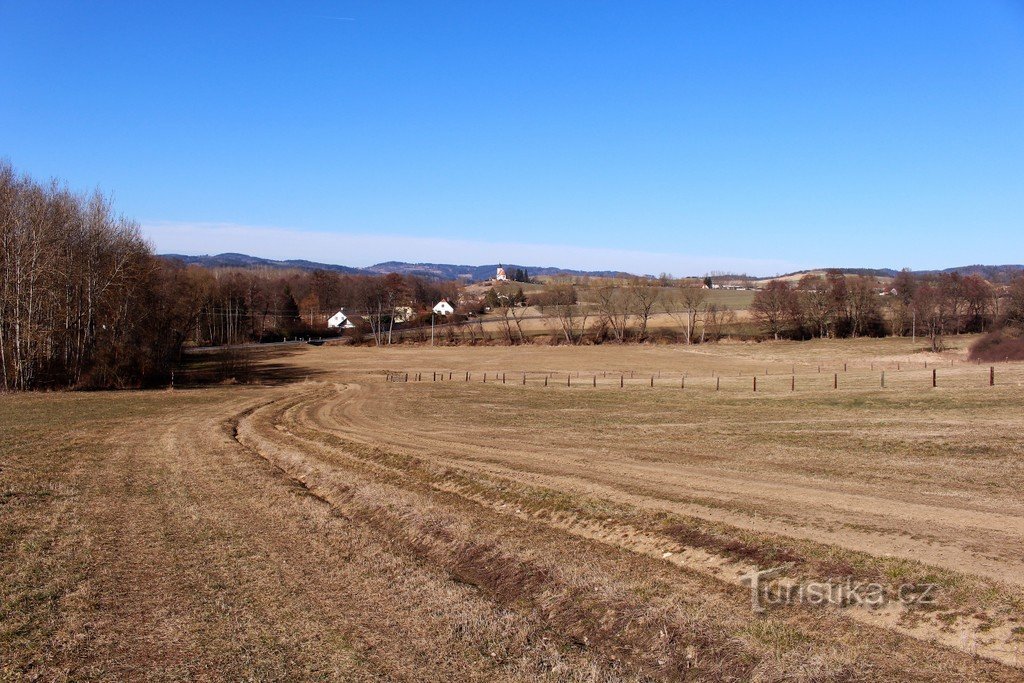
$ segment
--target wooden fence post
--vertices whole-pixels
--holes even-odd
[[[652,374],[650,382],[650,385],[653,389],[654,385],[654,377]]]
[[[620,388],[623,388],[624,386],[624,375],[620,375]]]
[[[716,380],[716,391],[720,390],[720,377],[717,377]]]
[[[795,375],[794,373],[791,377],[791,391],[795,391]]]
[[[885,388],[885,372],[884,369],[881,373],[881,388]]]
[[[838,373],[835,373],[834,376],[834,389],[837,389],[838,387]]]
[[[933,368],[932,377],[932,386],[933,388],[937,387],[937,370]]]
[[[990,366],[989,380],[989,384],[990,386],[994,386],[994,378],[995,380],[994,371],[994,366]]]
[[[546,388],[548,385],[549,377],[546,375],[545,374],[544,385]]]
[[[753,378],[753,391],[756,392],[757,390],[757,378],[756,374]]]
[[[504,372],[502,374],[502,384],[505,384],[506,382],[506,376]]]
[[[593,377],[593,387],[596,388],[596,373]]]
[[[681,389],[685,389],[685,374],[681,379]]]
[[[571,373],[567,373],[567,387],[571,386]]]

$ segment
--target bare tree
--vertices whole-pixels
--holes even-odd
[[[687,285],[680,289],[680,302],[686,317],[686,343],[691,345],[696,327],[698,315],[706,305],[707,295],[707,291],[700,286]]]
[[[717,341],[723,337],[726,330],[735,322],[736,316],[735,312],[726,306],[719,307],[717,304],[708,304],[705,309],[704,318],[701,335],[701,340],[702,344],[706,340]]]
[[[598,288],[595,292],[595,302],[597,314],[600,318],[600,324],[610,331],[614,340],[622,343],[627,338],[630,313],[630,303],[629,298],[622,288],[610,283]]]
[[[758,291],[750,308],[752,315],[766,333],[773,336],[777,341],[781,334],[790,329],[795,307],[795,300],[792,289],[787,281],[780,280],[773,280],[763,289]]]
[[[643,342],[647,336],[649,322],[652,312],[660,297],[661,291],[659,287],[647,280],[637,280],[630,284],[626,293],[627,299],[627,308],[639,319],[638,339]]]
[[[572,344],[581,344],[586,331],[586,325],[589,315],[587,307],[579,303],[575,287],[571,285],[558,285],[550,290],[542,308],[547,313],[551,314],[557,322],[559,330],[567,343]]]

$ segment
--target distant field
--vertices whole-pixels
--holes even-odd
[[[1019,681],[1024,675],[1024,453],[1024,364],[999,364],[991,387],[988,367],[965,362],[966,336],[938,355],[905,338],[680,346],[303,348],[290,351],[260,349],[238,364],[254,384],[219,384],[167,391],[0,396],[0,601],[0,679],[467,680]],[[885,607],[779,604],[754,613],[743,574],[781,567],[775,587],[850,577],[886,587]],[[908,605],[892,601],[900,585],[935,585],[930,602]]]
[[[750,320],[748,309],[757,292],[751,291],[725,290],[708,290],[706,302],[720,307],[726,307],[735,312],[735,323],[742,323]],[[537,334],[558,331],[558,322],[551,312],[537,307],[530,307],[521,312],[524,333]],[[650,330],[673,330],[680,333],[683,327],[681,310],[675,311],[675,316],[665,311],[664,306],[658,305],[653,309],[649,324]],[[500,332],[503,328],[502,317],[496,313],[488,313],[479,318],[487,332],[493,335]],[[582,302],[593,303],[593,294],[584,288],[580,288],[579,294]],[[591,313],[588,325],[593,326],[597,324],[599,316],[596,307]],[[537,285],[528,285],[527,288],[540,289]],[[636,322],[635,317],[631,321],[631,325],[635,328]],[[699,336],[700,322],[695,333]],[[735,328],[728,331],[735,333]]]

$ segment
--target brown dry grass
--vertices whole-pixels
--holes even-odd
[[[987,387],[987,368],[962,362],[967,338],[940,356],[902,339],[680,347],[305,349],[266,360],[269,384],[139,393],[0,396],[1,675],[8,679],[639,680],[1019,680],[1024,576],[1020,430],[1024,367],[999,365],[996,387]],[[792,606],[753,615],[739,573],[782,563],[790,583],[850,575],[866,581],[939,583],[935,604],[902,612]],[[423,382],[386,382],[388,371],[422,373]],[[940,387],[930,389],[931,367],[938,365]]]

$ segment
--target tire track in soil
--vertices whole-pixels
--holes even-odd
[[[308,420],[310,410],[322,417],[322,407],[309,408],[309,398],[304,399],[293,399],[292,402],[276,406],[273,410],[267,409],[268,416],[264,416],[266,429],[263,433],[258,435],[264,441],[255,448],[266,447],[269,442],[275,442],[273,448],[278,449],[277,453],[263,453],[264,457],[272,458],[281,457],[280,449],[289,450],[290,454],[286,457],[292,459],[285,468],[293,477],[297,475],[301,478],[312,478],[320,482],[327,478],[331,468],[343,469],[347,474],[351,472],[351,464],[346,470],[345,458],[333,457],[326,458],[329,462],[325,472],[323,468],[309,464],[309,458],[314,452],[319,458],[324,456],[323,448],[302,439],[288,431],[288,427],[276,421],[276,417],[287,416],[293,420],[299,419]],[[592,534],[587,541],[599,540],[605,544],[615,541],[606,536],[602,537]],[[279,440],[289,438],[301,441],[298,445],[282,445]],[[848,624],[840,627],[830,623],[830,628],[850,628],[858,628]],[[508,525],[508,514],[501,514],[502,520],[501,524]],[[536,523],[531,523],[535,537],[539,535],[536,531]],[[547,532],[563,532],[567,529],[553,530],[549,528]],[[350,386],[343,390],[350,394],[354,388]],[[495,510],[489,510],[488,514],[495,515]],[[457,514],[466,515],[461,508]],[[323,399],[323,393],[321,389],[319,398]],[[686,569],[686,562],[680,562]],[[435,495],[443,492],[435,490]],[[707,571],[707,567],[703,567],[702,571]],[[296,467],[304,472],[297,472]],[[895,636],[891,634],[882,638]],[[314,400],[317,392],[314,389]],[[314,428],[317,426],[314,419]],[[395,471],[396,476],[401,474]],[[316,486],[323,485],[317,482]],[[903,643],[904,648],[909,647]],[[448,500],[444,504],[450,504]],[[585,538],[588,534],[582,534]],[[619,543],[623,542],[620,537]],[[814,617],[820,618],[819,614]],[[663,565],[668,563],[659,563]]]

